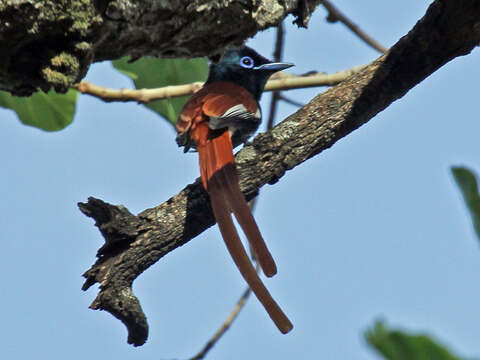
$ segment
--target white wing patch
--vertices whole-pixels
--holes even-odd
[[[235,132],[237,129],[242,127],[242,122],[247,121],[251,121],[260,122],[261,118],[261,112],[259,107],[257,107],[257,111],[254,113],[249,112],[246,107],[242,104],[238,104],[225,111],[220,117],[210,116],[209,121],[209,127],[213,130],[215,130],[223,128],[228,127],[231,133]]]
[[[243,104],[239,104],[230,108],[221,115],[217,117],[211,116],[209,118],[209,127],[213,130],[218,130],[228,128],[233,146],[234,148],[248,140],[248,138],[252,136],[258,128],[261,121],[261,111],[258,105],[255,113],[249,112]]]
[[[224,113],[220,116],[223,117],[234,117],[241,116],[246,113],[250,114],[247,109],[243,104],[238,104],[230,108]]]

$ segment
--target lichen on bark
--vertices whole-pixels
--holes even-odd
[[[59,92],[65,92],[75,82],[79,81],[86,73],[91,62],[116,59],[126,55],[136,58],[143,56],[176,57],[197,57],[217,54],[230,44],[238,44],[259,31],[278,24],[289,14],[295,14],[298,23],[304,24],[320,0],[135,0],[0,0],[0,88],[16,95],[29,95],[38,89],[47,91],[53,88]]]
[[[92,1],[88,0],[23,0],[14,1],[0,1],[0,51],[2,55],[0,70],[0,87],[9,91],[16,95],[28,95],[35,91],[39,88],[46,91],[53,87],[56,91],[65,92],[75,82],[79,80],[85,75],[92,58],[91,47],[85,46],[92,37],[90,33],[102,23],[102,19],[97,13]]]

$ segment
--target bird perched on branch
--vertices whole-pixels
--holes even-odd
[[[226,51],[218,63],[211,63],[208,78],[204,86],[187,101],[180,114],[176,126],[178,133],[177,140],[178,146],[184,146],[184,151],[194,148],[198,151],[200,167],[201,179],[204,187],[209,194],[214,214],[225,243],[234,261],[244,278],[280,331],[285,334],[294,327],[272,297],[257,274],[242,244],[231,217],[232,211],[256,254],[259,263],[266,276],[271,277],[277,273],[276,265],[266,245],[245,199],[240,189],[234,159],[233,148],[245,142],[257,129],[261,121],[261,111],[258,102],[268,79],[273,73],[294,66],[288,63],[271,62],[250,48],[244,46]]]

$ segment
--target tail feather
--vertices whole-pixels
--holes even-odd
[[[277,327],[283,333],[288,333],[293,327],[292,323],[284,313],[266,288],[253,267],[243,246],[233,223],[228,205],[228,190],[223,178],[218,172],[211,177],[208,185],[211,196],[212,207],[223,238],[232,258],[246,281]]]
[[[236,172],[231,140],[228,130],[216,137],[212,138],[207,123],[202,127],[197,127],[195,136],[202,141],[196,141],[199,158],[202,182],[205,189],[209,192],[213,211],[223,238],[231,256],[245,280],[264,307],[280,331],[287,334],[294,326],[280,308],[266,288],[252,265],[240,239],[231,217],[232,211],[235,215],[257,256],[264,273],[268,276],[273,276],[277,271],[275,263],[264,241],[238,184],[238,178]]]
[[[227,193],[227,200],[236,218],[243,230],[250,244],[254,250],[263,271],[267,277],[273,277],[277,272],[277,268],[274,260],[266,245],[255,220],[239,186],[236,170],[234,164],[226,164],[221,170],[225,183],[229,190]]]
[[[227,199],[227,203],[235,216],[245,234],[257,257],[260,265],[263,271],[267,277],[273,277],[277,272],[277,268],[275,262],[264,241],[257,224],[239,187],[232,149],[232,145],[229,133],[226,130],[223,134],[206,142],[197,148],[199,153],[200,160],[201,176],[204,187],[210,192],[209,185],[209,181],[214,174],[219,173],[223,175],[224,181],[229,191],[226,192]]]

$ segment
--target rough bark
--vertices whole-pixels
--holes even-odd
[[[191,57],[213,55],[232,43],[239,43],[261,30],[278,24],[289,14],[295,14],[298,25],[305,26],[311,13],[320,0],[101,0],[0,0],[0,88],[16,95],[29,95],[39,88],[46,92],[53,87],[56,91],[65,92],[73,84],[83,78],[92,62],[115,59],[127,55],[136,58],[147,55],[166,57]]]
[[[236,157],[240,178],[240,185],[247,199],[253,198],[264,184],[273,184],[289,170],[333,145],[336,141],[361,126],[444,64],[456,57],[468,54],[480,42],[480,2],[476,0],[437,0],[429,8],[426,14],[407,35],[400,39],[387,53],[347,80],[323,93],[268,132],[259,135],[239,152]],[[87,215],[95,219],[107,243],[101,250],[99,259],[84,275],[86,279],[84,290],[96,282],[100,283],[101,289],[91,308],[108,310],[128,327],[129,335],[128,342],[140,346],[146,341],[148,325],[139,303],[131,289],[132,282],[142,272],[169,252],[189,241],[214,223],[208,196],[198,180],[163,204],[134,216],[123,207],[114,206],[93,198],[84,204],[79,204],[81,210]]]

